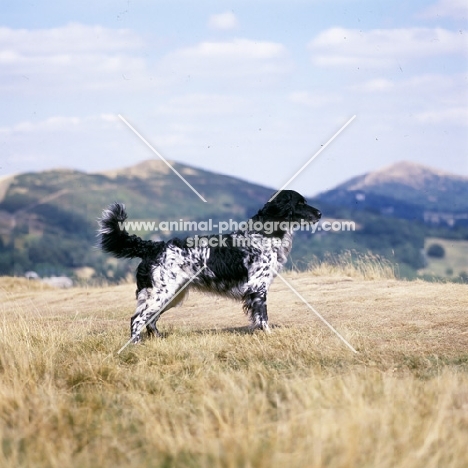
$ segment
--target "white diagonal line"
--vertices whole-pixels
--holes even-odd
[[[311,309],[326,326],[335,333],[346,346],[352,351],[357,354],[359,353],[351,345],[324,317],[311,306],[303,296],[284,279],[282,275],[277,272],[275,272],[278,276],[291,290],[298,297],[307,305],[309,309]]]
[[[322,146],[292,177],[272,196],[269,201],[270,202],[283,190],[313,161],[332,141],[356,118],[355,114],[327,141],[327,143]]]
[[[176,175],[196,194],[203,202],[208,202],[187,180],[167,161],[148,141],[119,113],[118,116],[137,136],[157,155]]]
[[[161,310],[174,299],[193,281],[206,267],[206,265],[204,265],[201,269],[196,272],[184,286],[180,289],[168,300],[167,300],[165,304],[161,306]],[[124,346],[123,345],[117,353],[118,354],[119,354],[133,341],[133,337],[131,337]],[[152,318],[152,317],[144,323],[140,328],[138,332],[139,334],[143,328],[151,322]]]

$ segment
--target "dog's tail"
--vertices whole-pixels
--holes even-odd
[[[116,258],[144,258],[150,256],[156,256],[163,248],[164,242],[155,242],[148,240],[144,240],[135,235],[129,235],[125,228],[124,223],[127,218],[124,204],[114,203],[102,212],[102,217],[99,221],[100,228],[98,232],[99,244],[103,251],[113,254]]]

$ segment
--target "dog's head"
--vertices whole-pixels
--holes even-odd
[[[266,222],[266,221],[294,223],[308,223],[315,224],[322,216],[320,210],[308,205],[304,197],[298,193],[292,190],[282,190],[258,212],[254,219]]]

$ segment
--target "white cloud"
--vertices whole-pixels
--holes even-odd
[[[2,71],[0,78],[0,88],[9,91],[21,89],[22,93],[55,92],[60,90],[95,89],[106,89],[112,86],[121,86],[126,79],[133,79],[138,86],[147,74],[145,60],[139,56],[144,46],[143,39],[131,31],[123,29],[109,29],[98,26],[89,26],[77,24],[69,24],[59,28],[30,30],[22,29],[0,28],[0,64]]]
[[[406,99],[410,99],[419,96],[424,96],[425,102],[433,102],[437,100],[443,99],[447,100],[447,96],[451,95],[454,102],[464,98],[459,92],[466,87],[465,78],[462,74],[445,75],[439,74],[423,74],[414,76],[410,78],[397,80],[391,80],[381,77],[369,80],[356,85],[350,85],[348,89],[354,92],[393,95],[406,95]]]
[[[280,43],[265,41],[257,41],[246,39],[235,39],[228,41],[207,41],[199,43],[193,46],[177,50],[168,54],[159,65],[163,69],[175,72],[183,76],[210,78],[214,77],[231,78],[261,76],[268,80],[272,76],[289,72],[291,68],[291,63],[285,46]]]
[[[468,39],[465,34],[440,28],[412,28],[390,29],[376,29],[368,31],[363,31],[355,29],[332,28],[322,32],[309,43],[308,47],[312,53],[312,59],[315,64],[321,66],[383,67],[390,66],[408,60],[415,60],[425,57],[452,54],[467,55]]]
[[[417,122],[424,124],[448,124],[460,126],[468,126],[468,109],[465,107],[452,107],[450,108],[440,108],[436,110],[432,110],[418,113],[415,116]]]
[[[180,56],[188,58],[212,58],[217,59],[222,58],[228,60],[237,59],[256,60],[273,59],[281,57],[285,55],[286,51],[285,47],[281,44],[272,42],[262,41],[256,41],[245,39],[235,39],[231,41],[221,42],[202,42],[193,47],[183,49],[178,52]]]
[[[230,30],[234,29],[238,27],[238,21],[236,16],[232,11],[228,11],[220,14],[215,14],[211,15],[208,22],[208,26],[213,29],[222,30]]]
[[[126,29],[110,29],[99,26],[91,26],[75,23],[71,23],[65,26],[55,28],[30,30],[26,29],[12,29],[0,26],[0,47],[4,50],[13,50],[23,56],[48,55],[62,54],[65,50],[70,54],[109,52],[131,51],[143,47],[144,43],[140,37],[130,30]]]
[[[468,96],[463,92],[466,87],[466,77],[462,74],[443,75],[441,74],[424,74],[414,76],[397,84],[400,87],[411,92],[417,91],[422,93],[426,93],[428,97],[432,95],[432,100],[441,96],[441,92],[445,93],[449,92],[459,96],[457,99],[464,97],[465,100]]]
[[[342,98],[337,94],[325,93],[313,93],[305,91],[297,91],[290,94],[289,98],[291,102],[312,108],[316,108],[325,107],[331,104],[335,104],[341,102]]]
[[[459,20],[466,20],[468,16],[468,5],[466,0],[440,0],[435,4],[430,6],[422,12],[419,16],[423,18],[429,18],[450,17]]]
[[[468,96],[466,92],[466,76],[461,73],[452,75],[434,74],[427,74],[417,75],[406,79],[390,80],[380,78],[368,81],[358,85],[353,85],[348,88],[352,92],[348,94],[354,99],[357,106],[362,103],[363,112],[372,113],[374,121],[386,122],[394,128],[400,125],[406,128],[405,133],[418,132],[426,125],[433,125],[438,127],[437,131],[441,132],[451,126],[454,132],[468,126]],[[429,136],[426,133],[425,137],[429,141],[438,140],[433,135]],[[449,138],[447,133],[443,138]],[[433,126],[431,132],[436,131]]]
[[[147,148],[130,132],[114,114],[102,114],[79,116],[56,115],[40,120],[24,120],[11,125],[0,127],[0,136],[2,143],[2,163],[1,172],[6,174],[10,173],[27,172],[46,168],[63,167],[98,170],[109,166],[109,160],[114,164],[128,165],[130,160],[134,162],[148,157]]]
[[[211,94],[197,93],[195,94],[189,94],[172,98],[165,104],[158,107],[157,112],[168,115],[174,115],[187,117],[204,116],[226,115],[240,112],[247,106],[247,99],[238,96],[217,94]]]
[[[36,133],[63,131],[71,131],[80,127],[91,124],[92,125],[107,123],[113,123],[119,121],[118,117],[112,114],[102,113],[104,114],[84,117],[68,116],[57,115],[38,121],[22,121],[10,126],[6,126],[0,127],[0,134],[13,136],[20,134],[38,132]]]
[[[369,80],[363,83],[358,85],[354,85],[350,87],[351,90],[356,91],[367,93],[386,92],[393,90],[396,84],[392,81],[384,78],[377,78],[375,79]]]

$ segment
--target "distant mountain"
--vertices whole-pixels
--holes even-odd
[[[97,223],[103,208],[116,201],[125,203],[131,221],[212,221],[247,220],[272,196],[273,189],[175,162],[171,162],[174,169],[209,202],[204,202],[161,160],[149,160],[130,167],[95,174],[65,169],[21,174],[0,179],[0,275],[22,275],[31,270],[42,276],[70,275],[77,278],[119,280],[133,273],[135,261],[117,260],[95,248]],[[289,265],[298,268],[306,268],[310,261],[349,250],[365,253],[371,251],[397,264],[400,273],[411,278],[425,263],[423,254],[424,240],[433,230],[422,221],[439,223],[437,236],[465,236],[465,231],[447,229],[441,226],[459,223],[468,211],[467,179],[446,174],[409,163],[400,163],[389,168],[352,179],[310,201],[324,213],[324,221],[343,219],[355,221],[356,230],[333,232],[318,229],[316,233],[298,232]],[[143,238],[185,237],[196,233],[173,229],[164,231],[147,230],[138,232]]]
[[[128,168],[92,174],[66,169],[21,174],[0,179],[0,274],[22,273],[26,270],[33,269],[47,275],[60,273],[65,269],[75,269],[92,265],[94,269],[105,268],[112,266],[93,246],[96,242],[97,220],[105,207],[116,201],[125,203],[131,220],[162,221],[176,221],[180,219],[195,221],[234,219],[240,221],[254,215],[272,194],[274,190],[235,178],[172,162],[173,168],[193,186],[208,202],[203,202],[163,161],[149,160]],[[140,232],[143,237],[161,237],[170,233]],[[171,235],[187,236],[191,233],[175,232]]]
[[[390,166],[370,173],[355,177],[341,184],[334,189],[318,195],[318,199],[328,204],[360,210],[363,209],[384,215],[407,219],[419,220],[431,224],[445,224],[449,226],[468,223],[468,177],[458,176],[411,162],[400,162]]]
[[[148,219],[172,219],[176,216],[190,216],[192,220],[200,216],[221,216],[227,213],[243,216],[257,208],[272,194],[273,190],[232,177],[213,173],[171,161],[173,168],[206,198],[209,203],[204,203],[166,164],[157,160],[149,160],[128,168],[92,174],[71,170],[55,170],[17,175],[3,181],[3,189],[0,181],[0,210],[7,216],[24,218],[33,213],[40,214],[42,205],[51,205],[88,220],[95,220],[100,214],[103,208],[115,201],[121,201],[125,203],[132,217]]]

